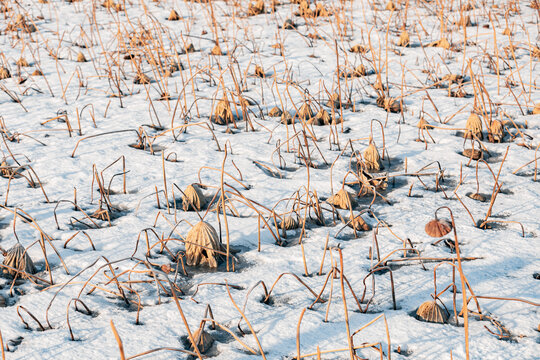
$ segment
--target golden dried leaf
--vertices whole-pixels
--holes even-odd
[[[379,171],[385,168],[383,166],[377,149],[373,142],[370,142],[370,143],[366,149],[363,154],[364,162],[365,165],[368,170]]]
[[[19,243],[18,243],[8,250],[3,262],[3,264],[28,274],[33,274],[37,272],[33,262],[29,255],[25,252],[25,248]],[[4,269],[3,272],[11,275],[15,275],[18,273],[16,271],[8,269]],[[27,275],[19,274],[19,277],[27,278]]]
[[[350,208],[355,206],[356,205],[356,201],[353,194],[349,193],[345,189],[341,189],[335,194],[329,197],[326,201],[327,203],[331,204],[335,207],[341,209],[350,209]]]
[[[215,252],[215,250],[221,251],[222,247],[216,230],[209,224],[203,221],[201,221],[188,232],[185,243],[187,264],[190,266],[202,265],[206,265],[213,268],[217,267],[219,258],[221,257],[219,253]]]
[[[428,322],[439,323],[447,323],[448,315],[445,310],[440,307],[435,301],[427,301],[421,304],[416,313],[416,314],[420,319]]]
[[[206,197],[202,193],[198,185],[196,184],[191,184],[185,189],[182,199],[182,206],[184,211],[194,210],[199,211],[205,207],[207,203]]]
[[[451,223],[446,220],[442,219],[436,219],[432,220],[426,224],[425,229],[426,234],[432,237],[438,238],[442,237],[446,235],[452,230],[452,226]]]

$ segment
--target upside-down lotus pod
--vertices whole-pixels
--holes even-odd
[[[391,1],[390,0],[387,4],[385,9],[391,11],[396,10],[396,8],[395,4]]]
[[[248,14],[249,16],[253,16],[258,15],[264,12],[265,8],[264,4],[264,0],[257,0],[259,1],[251,2],[249,3],[248,8]]]
[[[219,45],[217,44],[216,44],[211,51],[211,55],[219,56],[223,55],[223,53]]]
[[[195,52],[195,49],[193,44],[191,43],[187,45],[186,44],[185,50],[184,48],[185,52],[186,53],[190,53]]]
[[[380,170],[384,169],[384,166],[383,166],[377,149],[373,142],[370,142],[370,143],[364,152],[363,156],[365,165],[368,170],[380,171]]]
[[[184,211],[188,211],[191,209],[199,211],[205,206],[207,202],[206,198],[202,192],[197,184],[191,184],[185,189],[182,199],[182,206]]]
[[[180,16],[179,15],[176,11],[177,10],[172,9],[167,20],[172,21],[176,21],[180,20]]]
[[[268,116],[273,117],[279,117],[283,114],[282,110],[278,107],[276,107],[278,106],[274,107],[269,111]]]
[[[298,117],[302,120],[307,120],[313,117],[314,115],[312,110],[310,106],[306,101],[300,108],[298,111]]]
[[[466,123],[466,130],[465,137],[468,138],[473,138],[475,135],[478,139],[483,140],[482,129],[482,122],[480,118],[476,113],[472,112],[471,113]]]
[[[28,274],[32,274],[36,273],[36,269],[32,260],[29,255],[25,252],[25,248],[20,244],[18,243],[8,250],[3,262],[3,264],[15,269],[22,271]],[[9,273],[7,274],[14,275],[18,273],[13,270],[9,269],[4,269],[4,273]],[[24,278],[28,276],[20,274]]]
[[[425,229],[426,234],[432,237],[439,238],[444,236],[448,234],[452,229],[452,224],[446,220],[442,219],[435,219],[433,220],[432,220],[426,224]]]
[[[540,103],[537,103],[534,108],[532,112],[533,115],[540,115]]]
[[[214,250],[222,251],[222,247],[216,230],[209,224],[203,221],[201,221],[188,232],[185,242],[187,263],[189,266],[204,265],[214,268],[216,268],[218,264],[218,259],[222,256]]]
[[[195,342],[197,342],[197,347],[200,353],[206,353],[212,346],[214,342],[214,340],[212,336],[207,332],[203,329],[202,332],[199,329],[192,334],[192,335]],[[192,343],[191,345],[191,349],[195,349]],[[198,342],[197,338],[199,338]]]
[[[435,301],[426,301],[420,305],[416,312],[416,314],[420,319],[428,322],[439,323],[447,323],[448,315],[445,310],[440,307]]]
[[[331,196],[327,199],[327,202],[337,208],[342,209],[350,209],[351,207],[356,205],[356,201],[353,194],[349,193],[345,189],[341,189],[335,194]]]

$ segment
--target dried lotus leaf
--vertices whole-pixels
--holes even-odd
[[[451,223],[446,220],[442,219],[436,219],[432,220],[426,224],[425,229],[426,234],[432,237],[438,238],[442,237],[446,235],[452,230],[452,226]]]
[[[206,197],[202,193],[198,185],[194,184],[188,186],[184,192],[182,199],[182,206],[184,211],[194,210],[199,211],[205,207],[207,203]]]
[[[216,268],[221,255],[215,251],[222,251],[222,246],[219,240],[219,237],[215,229],[209,224],[203,221],[201,221],[188,232],[185,243],[187,264],[190,266],[202,265],[206,265],[213,268]]]
[[[353,194],[350,193],[343,189],[341,189],[335,194],[330,197],[326,200],[329,204],[331,204],[335,207],[341,209],[349,209],[357,204]]]
[[[21,244],[18,243],[8,250],[3,262],[3,264],[28,274],[33,274],[37,272],[37,271],[32,260]],[[15,275],[18,273],[16,271],[9,269],[3,269],[4,273],[7,273],[11,275]],[[26,279],[26,275],[19,274],[21,276]]]
[[[436,323],[447,323],[448,315],[445,310],[440,307],[435,301],[426,301],[417,309],[416,314],[418,318],[424,321]]]

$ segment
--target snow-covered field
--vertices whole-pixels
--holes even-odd
[[[4,251],[0,282],[0,329],[5,359],[185,358],[246,359],[343,358],[396,359],[532,359],[540,356],[539,278],[540,190],[537,160],[540,135],[540,47],[538,1],[320,1],[312,4],[283,1],[117,1],[1,0],[0,7],[0,124],[2,157],[0,185],[0,246]],[[216,230],[221,243],[218,268],[191,264],[193,248],[207,256],[212,250],[191,245],[187,233],[202,219]],[[10,270],[8,251],[19,242],[35,264],[35,274]],[[453,230],[440,238],[428,236],[424,227],[436,217],[450,221],[452,210],[459,247],[458,257]],[[194,183],[208,204],[199,211],[183,210],[182,193]],[[416,313],[420,305],[435,298],[444,323],[422,321]],[[196,355],[188,337],[198,335],[203,325],[205,344]],[[365,219],[365,229],[349,227],[351,215]],[[464,156],[471,148],[482,150],[480,161]],[[272,115],[274,106],[289,112],[292,119]],[[297,222],[298,228],[284,231],[281,221]],[[464,294],[470,300],[468,316],[462,311]],[[469,127],[474,120],[482,124],[481,133]],[[369,156],[376,147],[380,161]]]

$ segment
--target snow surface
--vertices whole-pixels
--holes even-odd
[[[226,175],[225,180],[245,197],[279,213],[290,211],[292,204],[279,200],[316,191],[321,201],[341,189],[346,172],[357,167],[348,140],[356,151],[364,151],[371,135],[381,153],[384,142],[376,119],[384,125],[385,171],[391,176],[387,190],[371,206],[374,215],[391,227],[379,226],[377,238],[381,258],[402,259],[403,239],[408,239],[423,258],[453,258],[455,253],[423,232],[438,207],[449,206],[454,214],[462,256],[478,258],[463,262],[463,270],[476,295],[540,301],[539,286],[533,274],[539,271],[540,187],[534,180],[534,162],[515,172],[520,166],[535,159],[540,133],[540,116],[528,114],[540,102],[538,60],[531,57],[529,44],[539,44],[539,14],[525,2],[516,2],[521,12],[508,12],[507,21],[514,35],[504,36],[506,1],[474,2],[475,8],[466,12],[474,24],[467,28],[468,46],[463,50],[464,31],[454,25],[460,14],[457,2],[446,2],[447,39],[461,51],[419,47],[442,37],[435,2],[410,2],[407,11],[385,12],[385,2],[348,1],[345,22],[350,27],[345,37],[338,37],[336,17],[309,19],[293,16],[299,5],[285,3],[262,15],[245,17],[248,2],[212,2],[222,50],[231,56],[211,56],[213,27],[206,4],[175,1],[121,3],[127,11],[114,12],[91,1],[39,3],[26,0],[6,3],[13,10],[0,19],[0,29],[6,28],[18,12],[33,20],[39,31],[31,34],[0,33],[1,64],[9,68],[13,77],[1,81],[0,112],[7,130],[19,140],[0,144],[8,165],[30,165],[43,184],[49,203],[39,187],[30,187],[26,178],[1,179],[0,246],[7,250],[19,240],[37,265],[39,278],[49,280],[38,231],[19,217],[14,225],[14,210],[25,210],[51,239],[70,274],[47,242],[45,247],[55,285],[18,281],[11,292],[12,277],[0,277],[0,293],[9,306],[0,309],[0,326],[7,359],[119,358],[120,354],[110,323],[114,321],[127,357],[161,347],[185,349],[187,332],[166,280],[161,290],[146,269],[145,260],[163,281],[162,264],[174,269],[167,277],[183,291],[179,302],[192,332],[196,330],[209,303],[215,319],[254,349],[259,349],[244,320],[238,328],[240,317],[223,284],[228,283],[233,300],[244,310],[268,359],[294,358],[297,354],[296,330],[302,310],[313,304],[314,296],[292,275],[285,275],[274,288],[269,305],[261,302],[264,293],[258,282],[263,281],[269,289],[281,273],[293,273],[318,294],[332,266],[331,256],[339,269],[338,251],[326,252],[322,275],[318,275],[327,237],[329,246],[342,249],[344,274],[358,298],[362,296],[365,277],[377,260],[372,231],[355,234],[325,210],[326,227],[309,223],[299,246],[300,229],[287,232],[288,246],[278,246],[267,228],[259,228],[258,217],[247,207],[235,202],[241,216],[227,215],[230,245],[237,250],[237,271],[187,268],[188,275],[175,272],[174,256],[185,249],[181,239],[199,219],[197,213],[165,209],[162,154],[177,161],[164,161],[169,202],[190,184],[202,182],[205,194],[213,197],[220,185],[223,162],[225,145],[228,149],[224,169],[249,187],[245,189]],[[413,317],[417,307],[433,295],[433,271],[438,262],[411,261],[392,264],[397,310],[393,309],[389,272],[375,274],[376,294],[368,277],[362,310],[373,294],[367,313],[360,312],[349,290],[345,291],[351,334],[384,313],[390,337],[388,341],[383,317],[354,336],[354,344],[379,343],[386,359],[465,359],[465,337],[462,316],[458,325],[422,322]],[[514,121],[526,135],[521,137],[510,123],[504,144],[482,142],[491,155],[487,161],[496,176],[505,153],[509,149],[498,180],[502,185],[489,219],[521,222],[524,236],[518,223],[493,224],[493,229],[478,229],[458,198],[466,205],[476,222],[485,218],[495,181],[484,162],[478,165],[479,191],[489,199],[482,204],[466,196],[476,191],[475,165],[459,153],[472,145],[455,130],[464,128],[475,98],[449,98],[447,88],[422,88],[435,82],[425,71],[466,76],[464,90],[472,95],[471,72],[483,84],[493,105],[494,118]],[[361,63],[372,71],[374,57],[392,97],[404,95],[404,114],[388,113],[376,106],[375,75],[339,80],[343,89],[349,88],[355,108],[343,109],[343,126],[304,127],[318,139],[308,138],[310,153],[317,168],[309,168],[297,157],[300,141],[286,139],[304,128],[300,122],[288,127],[266,114],[275,105],[295,113],[307,93],[316,109],[337,87],[336,45],[341,66],[355,67]],[[481,308],[508,329],[512,337],[503,340],[485,330],[498,331],[489,321],[469,314],[470,358],[475,359],[538,359],[540,344],[538,306],[518,301],[479,299]],[[133,84],[136,61],[126,60],[119,40],[142,26],[165,43],[164,52],[175,55],[186,41],[199,51],[176,56],[185,68],[166,80],[171,101],[158,101],[163,90],[150,63],[142,59],[142,69],[154,81],[148,85]],[[305,311],[300,328],[301,354],[349,347],[339,276],[334,283],[326,322],[327,301]],[[212,124],[213,134],[203,126],[190,126],[185,133],[163,131],[187,123],[208,123],[215,100],[222,97],[221,75],[228,90],[236,92],[231,72],[245,87],[243,96],[258,104],[247,108],[255,131],[247,131],[243,120],[230,135],[224,126]],[[112,205],[124,211],[111,224],[99,220],[97,229],[76,223],[76,219],[90,223],[71,203],[76,188],[77,204],[89,214],[97,210],[100,195],[93,177],[94,165],[99,173],[119,157],[125,157],[127,194],[122,188],[121,161],[102,173],[107,187],[112,178]],[[255,358],[223,330],[212,330],[207,322],[206,330],[217,339],[209,354],[217,359]],[[442,128],[428,131],[435,141],[414,141],[420,136],[416,124],[421,116]],[[452,267],[446,263],[437,269],[437,292],[452,282]],[[156,153],[133,148],[140,126],[152,140]],[[438,160],[445,177],[437,192],[435,164],[419,179],[409,175]],[[405,15],[413,46],[406,48],[395,46]],[[119,276],[131,305],[126,306],[106,264],[107,259]],[[152,248],[148,257],[144,229],[150,229],[167,240],[169,252],[162,250],[154,233],[147,231]],[[186,354],[164,350],[145,356],[154,359],[187,358]],[[500,58],[500,79],[489,66],[494,50],[494,33]],[[347,51],[356,43],[368,47],[369,35],[374,50],[363,55]],[[74,130],[70,136],[63,121],[43,122],[58,115],[64,110]],[[214,211],[204,218],[226,237],[222,213],[220,228]],[[108,78],[108,62],[121,83],[123,97]],[[439,296],[453,318],[451,289]],[[515,61],[504,61],[504,46],[515,45]],[[357,350],[360,358],[381,358],[374,349]],[[74,297],[83,301],[93,314],[75,311]],[[253,76],[255,63],[271,75],[263,80]],[[372,198],[367,195],[354,209],[355,215],[369,206]],[[282,173],[281,179],[270,176],[254,160]],[[280,29],[286,18],[293,18],[298,30]],[[330,359],[349,358],[348,350],[321,356]],[[178,22],[165,21],[173,7],[183,18]],[[457,309],[462,308],[461,284],[457,275]],[[16,60],[23,55],[31,66],[18,68]],[[46,328],[43,332],[23,309],[27,309]],[[45,77],[30,76],[39,62]],[[374,216],[362,214],[372,228],[378,224]],[[90,61],[81,63],[74,61],[81,50]],[[284,56],[271,46],[281,41],[284,46]],[[71,340],[67,319],[67,309],[75,341]],[[282,168],[275,148],[281,143]],[[306,37],[316,30],[323,40]],[[17,71],[28,81],[17,84]],[[338,2],[324,2],[328,8],[341,6]],[[161,209],[157,208],[155,189],[159,192]],[[21,102],[13,102],[8,93],[15,94]],[[36,177],[27,167],[23,175]],[[95,251],[82,231],[93,240]],[[331,297],[327,286],[322,298]],[[58,54],[57,63],[48,51]],[[261,210],[269,222],[270,212]],[[473,300],[468,309],[477,311]],[[507,80],[517,84],[509,89]],[[405,2],[395,4],[404,10]]]

